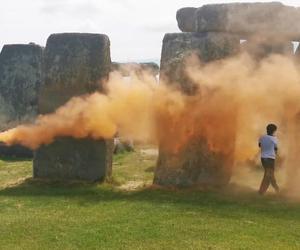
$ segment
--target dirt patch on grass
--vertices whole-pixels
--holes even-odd
[[[146,187],[144,186],[148,186],[146,185],[148,184],[143,181],[129,181],[124,184],[118,187],[120,189],[126,191],[132,191],[140,189]]]
[[[142,149],[140,150],[141,154],[143,154],[149,156],[158,156],[158,149],[151,148],[149,149]]]

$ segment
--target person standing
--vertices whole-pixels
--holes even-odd
[[[274,124],[270,124],[266,127],[267,133],[267,134],[260,137],[259,142],[259,146],[261,150],[261,162],[264,169],[264,174],[263,179],[260,186],[259,193],[259,194],[264,195],[270,185],[271,184],[277,193],[279,192],[279,188],[276,181],[274,172],[275,170],[275,162],[278,149],[278,141],[276,137],[275,138],[275,133],[277,130],[277,126]]]

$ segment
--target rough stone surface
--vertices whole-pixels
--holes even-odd
[[[15,44],[11,45],[5,45],[0,54],[0,130],[5,130],[16,126],[22,123],[32,122],[35,118],[37,114],[37,92],[40,85],[41,79],[42,49],[40,46],[32,44]],[[18,145],[10,147],[0,144],[0,155],[28,156],[32,156],[32,151]]]
[[[111,172],[113,144],[111,140],[94,140],[86,139],[60,138],[50,145],[46,145],[41,147],[35,152],[33,166],[34,164],[34,178],[43,178],[57,180],[74,180],[97,181],[103,181],[106,176],[110,176]]]
[[[215,153],[210,150],[204,138],[196,136],[191,139],[177,151],[168,150],[165,145],[164,140],[160,142],[159,156],[154,181],[155,184],[185,187],[192,186],[221,186],[227,184],[230,179],[234,148],[235,134],[228,131],[224,140],[228,141],[228,154]],[[163,43],[161,62],[161,79],[169,84],[176,85],[185,93],[189,95],[193,95],[197,89],[195,84],[186,75],[184,69],[186,65],[184,59],[192,53],[201,58],[202,62],[207,62],[219,59],[233,55],[239,51],[240,43],[239,38],[233,35],[222,33],[179,33],[177,34],[166,34]],[[169,128],[173,125],[169,124],[163,133],[166,138],[176,138],[176,131]]]
[[[106,35],[79,33],[65,33],[61,34],[53,34],[48,39],[44,54],[43,73],[44,71],[43,81],[38,105],[39,113],[46,113],[53,112],[55,109],[64,104],[72,97],[94,92],[96,90],[103,91],[103,86],[101,80],[107,78],[111,66],[110,51],[110,43],[109,39]]]
[[[98,34],[66,33],[52,35],[48,38],[44,55],[43,72],[44,76],[38,100],[39,105],[38,107],[41,114],[52,112],[73,97],[93,92],[97,90],[103,91],[103,79],[107,78],[111,66],[110,53],[110,44],[107,36]],[[112,139],[107,141],[101,140],[97,141],[90,139],[84,139],[80,140],[69,138],[61,138],[49,145],[40,147],[34,154],[34,178],[44,178],[70,180],[82,180],[91,181],[102,180],[109,176],[111,172],[113,145]]]
[[[197,9],[194,21],[195,32],[209,32],[213,31],[220,32],[227,32],[239,34],[241,38],[246,38],[253,35],[261,35],[275,37],[279,35],[290,40],[300,40],[300,28],[298,24],[300,20],[300,9],[293,7],[284,5],[278,2],[272,2],[270,3],[238,3],[205,5]],[[189,28],[189,30],[181,29],[184,31],[191,31]],[[186,18],[189,20],[190,17]]]
[[[221,187],[229,183],[233,161],[232,158],[219,154],[215,153],[209,150],[205,141],[200,138],[194,138],[189,141],[187,145],[182,148],[179,152],[173,153],[166,150],[165,151],[162,145],[159,150],[159,154],[156,171],[155,170],[154,184],[168,186],[189,187],[193,186],[210,187]],[[228,139],[234,139],[233,135],[228,135]],[[232,147],[230,140],[228,146]]]
[[[23,158],[32,158],[33,156],[33,151],[21,145],[16,145],[8,146],[3,143],[0,143],[0,156],[5,157]]]
[[[274,41],[264,40],[266,41],[248,40],[250,41],[246,41],[241,44],[241,51],[247,52],[250,55],[258,60],[259,60],[272,54],[279,54],[288,56],[292,56],[294,52],[293,51],[293,46],[292,42],[288,41]]]
[[[240,41],[238,37],[234,35],[223,33],[207,32],[209,33],[174,33],[166,34],[163,40],[163,44],[161,58],[161,67],[160,80],[176,85],[186,93],[189,94],[193,94],[195,90],[196,86],[186,75],[184,70],[186,63],[185,59],[190,55],[193,54],[199,57],[202,62],[207,62],[220,59],[234,54],[239,51]]]
[[[177,11],[176,16],[177,21],[179,29],[182,31],[187,32],[194,32],[196,29],[196,24],[195,20],[196,16],[195,16],[197,9],[198,8],[189,7],[185,7],[187,8],[182,8]]]

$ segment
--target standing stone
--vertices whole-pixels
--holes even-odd
[[[250,55],[254,58],[258,60],[260,60],[272,54],[278,54],[287,56],[291,56],[294,54],[293,50],[293,46],[292,42],[283,40],[284,41],[279,41],[267,39],[258,40],[256,39],[250,39],[250,40],[243,42],[241,46],[241,50],[248,53]]]
[[[185,59],[192,54],[197,55],[201,61],[205,63],[213,60],[217,60],[235,54],[239,51],[240,41],[237,36],[225,33],[207,32],[209,33],[172,33],[166,34],[163,40],[163,44],[161,58],[160,80],[167,82],[172,82],[172,84],[177,85],[185,94],[193,94],[197,87],[185,73],[185,69],[186,63]]]
[[[63,34],[53,34],[48,39],[44,54],[43,69],[43,81],[38,101],[39,114],[46,114],[54,111],[73,97],[82,95],[96,91],[103,91],[103,83],[108,76],[111,66],[109,38],[105,35],[95,34],[67,33]],[[63,138],[59,138],[53,144],[42,146],[35,152],[33,165],[35,178],[45,178],[67,180],[79,180],[96,181],[103,180],[111,174],[113,144],[113,140],[102,140]]]
[[[288,127],[287,132],[288,130],[287,139],[288,137],[287,146],[286,144],[288,154],[286,158],[288,160],[284,162],[286,168],[286,181],[285,185],[288,190],[290,195],[299,195],[299,189],[300,171],[299,166],[300,156],[299,152],[300,142],[300,112],[293,117],[289,118],[286,122]],[[295,61],[299,66],[300,62],[300,49],[299,45],[295,52]]]
[[[37,92],[40,84],[41,78],[42,49],[40,46],[32,44],[15,44],[11,45],[5,45],[0,54],[0,127],[1,131],[14,127],[20,124],[32,122],[36,117],[37,113]],[[0,155],[26,157],[32,157],[32,151],[19,145],[10,146],[0,145]]]
[[[160,141],[159,156],[156,171],[155,170],[154,184],[164,185],[187,186],[221,186],[227,184],[231,175],[231,168],[233,164],[233,159],[235,139],[235,128],[234,119],[232,119],[232,124],[224,125],[223,141],[228,141],[226,154],[217,153],[210,150],[206,140],[200,135],[195,134],[183,145],[176,151],[169,150],[168,145],[168,138],[176,138],[177,130],[182,128],[181,124],[173,124],[172,121],[164,121],[163,124],[167,124],[165,128],[162,132],[164,138]],[[236,36],[224,33],[213,33],[188,33],[166,34],[164,38],[163,43],[161,62],[161,79],[164,83],[175,85],[184,93],[188,95],[193,96],[196,92],[202,90],[197,89],[197,85],[189,79],[185,72],[185,58],[192,54],[198,56],[204,63],[230,56],[235,54],[239,51],[240,41]],[[185,121],[186,119],[180,119]]]

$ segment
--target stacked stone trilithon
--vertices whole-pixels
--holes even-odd
[[[203,6],[199,8],[185,8],[178,10],[176,17],[179,29],[184,33],[166,34],[164,38],[161,57],[160,79],[169,84],[177,84],[179,89],[187,95],[194,95],[198,88],[185,73],[185,58],[192,54],[197,56],[204,63],[232,56],[244,49],[255,58],[260,59],[272,53],[287,54],[293,54],[291,40],[300,40],[300,28],[298,24],[300,20],[300,11],[296,8],[274,3],[215,4]],[[160,145],[159,157],[154,179],[154,184],[165,185],[188,186],[206,185],[211,186],[221,186],[226,184],[230,181],[236,135],[234,131],[224,133],[231,153],[226,155],[219,153],[212,152],[203,138],[193,138],[175,154],[165,149],[162,141]],[[176,131],[173,131],[169,136],[176,137]],[[241,40],[247,40],[240,45]],[[232,127],[236,127],[233,120]]]
[[[300,9],[293,7],[284,5],[278,2],[272,2],[270,3],[245,3],[217,4],[205,5],[199,8],[183,8],[177,11],[176,17],[180,30],[184,32],[195,32],[199,33],[208,32],[225,32],[238,35],[241,40],[248,40],[243,46],[243,49],[248,49],[249,53],[258,58],[263,57],[271,53],[288,54],[292,53],[292,49],[291,41],[300,41],[300,27],[298,24],[300,21]]]
[[[108,76],[111,66],[109,38],[105,35],[95,34],[69,33],[52,35],[48,38],[43,59],[43,79],[38,98],[38,109],[40,114],[46,114],[54,111],[73,97],[82,95],[96,91],[103,91],[103,83]],[[113,144],[112,140],[103,140],[64,138],[59,138],[49,145],[44,145],[35,151],[33,165],[35,178],[47,178],[51,179],[99,181],[104,179],[111,174]]]
[[[32,122],[36,118],[37,112],[37,94],[41,79],[42,49],[40,46],[33,44],[14,44],[12,45],[5,45],[0,54],[0,130],[2,131],[16,126],[20,124]],[[0,146],[0,155],[5,156],[28,157],[32,157],[32,151],[19,145],[9,146],[2,144]]]

